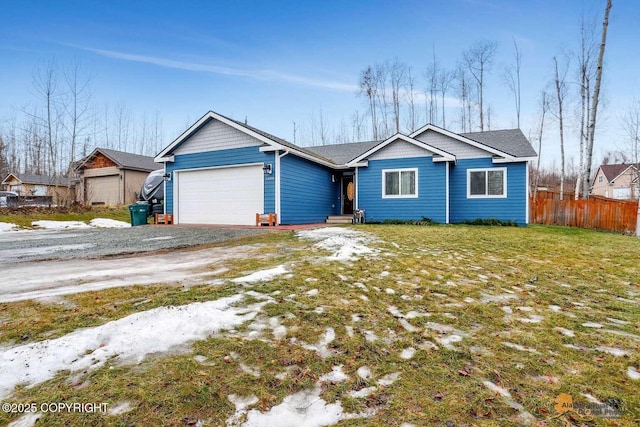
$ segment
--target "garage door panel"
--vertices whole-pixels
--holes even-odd
[[[258,165],[224,168],[177,172],[177,222],[185,224],[225,224],[250,225],[255,223],[255,213],[263,212],[264,200],[264,187],[262,166]]]
[[[113,176],[90,177],[86,179],[86,202],[89,204],[103,204],[112,206],[120,204],[119,190],[120,186],[120,180],[119,175],[111,175]]]

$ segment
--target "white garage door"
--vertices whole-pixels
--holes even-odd
[[[218,224],[255,225],[255,213],[263,213],[264,203],[264,175],[261,164],[249,166],[210,169],[191,171],[179,171],[174,174],[174,192],[176,222],[184,224]]]
[[[85,199],[87,204],[92,205],[90,204],[108,205],[112,206],[120,204],[119,190],[120,188],[120,179],[119,175],[111,175],[113,176],[94,177],[86,178],[86,189]]]

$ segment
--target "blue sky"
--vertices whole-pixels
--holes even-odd
[[[342,119],[348,123],[354,110],[366,111],[365,101],[355,95],[360,71],[368,65],[396,58],[411,65],[420,90],[426,87],[422,74],[431,61],[433,48],[443,67],[453,68],[465,49],[478,40],[496,40],[499,48],[484,95],[492,110],[492,128],[515,128],[515,115],[511,95],[500,77],[504,65],[512,61],[514,37],[522,52],[522,129],[527,136],[537,125],[539,92],[547,86],[552,74],[552,57],[565,50],[577,50],[579,38],[578,27],[581,15],[596,16],[599,32],[605,0],[529,1],[475,0],[423,1],[160,1],[37,1],[28,2],[1,0],[3,20],[0,35],[0,126],[25,105],[34,102],[32,78],[35,69],[53,58],[60,64],[76,59],[92,77],[93,103],[103,104],[125,103],[134,114],[159,112],[164,121],[165,146],[192,122],[211,109],[262,129],[292,141],[294,120],[300,128],[321,110],[326,120],[337,127]],[[603,92],[604,101],[595,152],[624,147],[618,119],[633,96],[640,97],[640,57],[638,53],[640,4],[632,0],[615,0],[610,21]],[[546,164],[558,155],[556,122],[550,122],[542,154]],[[448,114],[452,121],[457,112],[453,99]],[[568,145],[578,144],[570,128]],[[569,155],[576,156],[577,150],[569,147]]]

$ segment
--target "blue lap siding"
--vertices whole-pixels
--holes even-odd
[[[357,180],[358,202],[358,207],[365,210],[366,221],[382,221],[390,219],[411,220],[419,220],[425,217],[441,223],[446,222],[446,165],[442,163],[433,163],[432,157],[417,157],[411,158],[376,160],[370,160],[367,167],[359,168]],[[403,169],[406,168],[418,168],[417,198],[382,198],[382,169]]]
[[[274,153],[271,152],[265,153],[259,151],[259,147],[249,147],[206,152],[180,155],[176,155],[174,162],[165,163],[167,172],[172,172],[177,170],[220,167],[235,165],[258,163],[262,163],[271,164],[273,169],[272,174],[264,174],[264,204],[265,212],[275,212],[275,164]],[[167,213],[173,214],[173,181],[167,181],[165,189],[165,208]],[[212,185],[224,185],[223,181],[222,183],[212,183]]]
[[[451,164],[450,175],[450,221],[454,223],[481,218],[485,219],[493,218],[505,221],[513,221],[521,225],[526,225],[526,191],[527,187],[526,176],[527,162],[514,163],[494,164],[491,158],[481,158],[479,159],[460,159],[455,165]],[[507,198],[467,198],[467,170],[477,168],[507,168]]]
[[[280,215],[282,224],[299,224],[324,222],[328,215],[340,214],[339,196],[340,188],[336,173],[325,167],[290,154],[281,158],[280,162],[281,174],[281,185],[281,211]],[[332,183],[332,174],[337,178]]]

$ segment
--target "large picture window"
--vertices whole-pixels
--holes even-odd
[[[399,169],[395,170],[382,170],[382,194],[383,198],[415,198],[418,194],[417,177],[418,173],[417,169]]]
[[[467,172],[467,197],[472,198],[503,198],[507,196],[506,188],[507,176],[506,168],[493,168],[489,169],[469,169]]]

